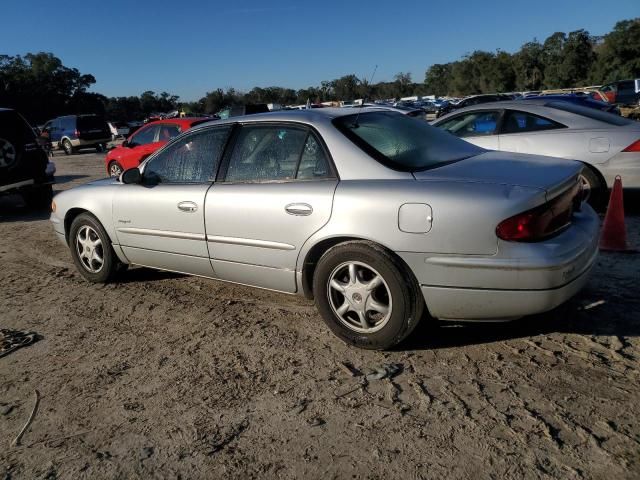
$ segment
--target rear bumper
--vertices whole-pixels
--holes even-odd
[[[602,165],[595,165],[601,172],[605,179],[608,188],[612,188],[616,176],[620,174],[624,189],[640,189],[640,155],[636,152],[631,153],[621,152]]]
[[[484,321],[506,321],[551,310],[567,301],[582,289],[588,281],[593,263],[583,273],[570,282],[558,288],[543,290],[512,290],[472,289],[422,286],[422,292],[431,315],[443,320]]]
[[[508,320],[553,309],[573,296],[585,285],[598,254],[599,220],[591,208],[585,205],[582,212],[576,214],[571,227],[559,235],[543,242],[533,243],[498,242],[498,254],[491,256],[438,256],[422,254],[399,254],[408,264],[418,279],[430,314],[436,318],[462,320]]]
[[[89,140],[85,139],[71,139],[71,143],[74,148],[79,148],[96,146],[96,145],[109,143],[112,140],[110,136],[108,137],[101,138]]]

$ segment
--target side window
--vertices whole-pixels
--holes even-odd
[[[143,178],[152,183],[208,183],[214,181],[220,159],[230,131],[232,126],[203,130],[187,136],[169,145],[145,165]]]
[[[248,182],[282,180],[289,180],[295,178],[298,165],[307,139],[308,131],[303,128],[288,126],[246,126],[241,129],[229,162],[225,180],[232,182]]]
[[[331,177],[331,173],[328,160],[323,149],[312,133],[309,133],[306,139],[297,173],[296,179],[303,180],[326,178]]]
[[[174,138],[180,134],[180,129],[178,125],[172,124],[164,124],[159,126],[159,130],[158,141],[168,141]]]
[[[155,142],[156,134],[158,130],[158,126],[150,126],[140,130],[134,134],[129,143],[130,146],[136,146],[145,145],[150,143]]]
[[[532,132],[563,128],[564,126],[549,119],[529,113],[509,110],[505,113],[505,118],[503,123],[502,132],[506,134],[513,133]]]
[[[495,133],[499,117],[499,111],[482,111],[463,114],[457,116],[447,121],[437,125],[437,127],[448,131],[454,135],[462,138],[467,137],[485,135],[491,135]]]

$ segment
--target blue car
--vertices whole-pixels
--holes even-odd
[[[103,117],[98,115],[70,115],[57,118],[46,123],[43,129],[43,136],[49,140],[53,147],[63,149],[66,154],[70,155],[78,150],[85,148],[95,148],[99,151],[104,151],[108,142],[111,140],[111,132],[107,123]]]

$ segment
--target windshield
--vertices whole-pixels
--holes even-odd
[[[545,104],[549,107],[583,116],[594,120],[606,123],[610,125],[621,126],[632,124],[637,122],[620,116],[616,114],[582,106],[564,101],[555,101]]]
[[[483,149],[457,138],[449,133],[431,126],[424,121],[408,117],[399,113],[388,111],[377,111],[339,117],[333,120],[334,125],[349,139],[374,158],[392,169],[407,171],[418,171],[434,168],[482,153]]]

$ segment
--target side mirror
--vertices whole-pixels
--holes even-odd
[[[126,169],[120,176],[120,181],[124,184],[134,184],[141,183],[142,177],[140,170],[137,168]]]
[[[128,140],[124,140],[121,145],[123,147],[128,147],[129,145],[129,144]]]

